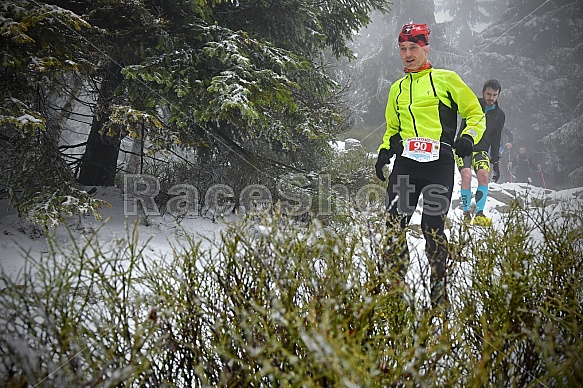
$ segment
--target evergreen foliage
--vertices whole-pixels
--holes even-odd
[[[581,14],[581,2],[567,0],[537,4],[527,1],[516,0],[510,1],[508,10],[501,15],[499,20],[481,34],[474,50],[477,54],[473,62],[479,70],[473,74],[484,74],[491,78],[498,78],[502,84],[501,105],[506,113],[507,125],[515,134],[515,142],[528,148],[537,163],[541,163],[552,187],[575,187],[579,181],[568,176],[583,165],[582,153],[566,149],[560,144],[571,144],[574,149],[581,149],[581,139],[573,134],[577,132],[560,130],[564,125],[579,127],[583,106],[580,102],[583,68],[581,64],[583,57],[580,43],[583,37]],[[562,64],[556,63],[559,58]]]
[[[103,204],[86,194],[74,180],[72,172],[59,153],[58,148],[61,130],[59,114],[51,106],[52,101],[60,96],[60,92],[56,90],[66,79],[70,72],[87,73],[94,67],[89,60],[90,56],[78,36],[81,31],[85,31],[90,27],[88,23],[74,13],[51,4],[41,4],[24,0],[2,3],[2,32],[0,39],[3,48],[3,75],[0,82],[0,146],[3,151],[0,157],[0,183],[3,195],[7,195],[20,214],[36,223],[52,226],[62,221],[61,213],[71,214],[92,212],[98,217],[97,210]]]
[[[447,13],[451,19],[444,23],[446,26],[445,36],[450,45],[465,51],[470,51],[473,47],[475,36],[486,26],[490,24],[500,16],[506,9],[508,5],[508,0],[504,1],[486,0],[473,1],[465,0],[455,0],[451,1],[436,1],[436,10]]]
[[[146,154],[178,148],[195,151],[195,164],[205,164],[220,158],[233,164],[264,157],[300,168],[316,168],[329,150],[328,142],[338,133],[343,117],[338,84],[329,78],[323,52],[327,50],[337,57],[350,54],[347,43],[353,32],[370,22],[368,14],[372,9],[386,10],[389,2],[378,0],[343,1],[332,0],[316,4],[306,0],[273,2],[184,0],[123,2],[98,0],[88,2],[62,1],[51,4],[20,0],[2,6],[5,75],[2,79],[2,142],[11,143],[15,128],[29,141],[42,133],[51,117],[56,117],[50,141],[41,144],[52,157],[53,170],[67,168],[57,149],[62,132],[68,128],[72,108],[64,110],[63,96],[68,96],[67,105],[87,105],[92,119],[83,157],[69,162],[75,170],[53,174],[43,162],[25,163],[36,177],[54,176],[61,188],[72,188],[59,194],[75,197],[95,209],[95,204],[72,189],[75,177],[83,185],[110,185],[114,184],[121,142],[128,135],[145,145]],[[31,184],[21,179],[21,170],[2,169],[2,183],[11,197],[13,205],[21,208],[24,215],[32,204],[48,208],[38,201],[54,190],[47,181],[34,186],[39,195],[11,193]],[[23,165],[17,146],[6,145],[8,166]],[[83,86],[75,88],[65,81],[78,78]],[[48,206],[56,212],[50,218],[58,219],[59,206]]]

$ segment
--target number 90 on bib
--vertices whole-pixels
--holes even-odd
[[[439,156],[440,142],[432,139],[419,137],[413,137],[415,138],[410,138],[405,141],[404,148],[402,155],[403,156],[416,161],[421,162],[428,162],[438,160]]]

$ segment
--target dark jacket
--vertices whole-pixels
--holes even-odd
[[[513,166],[516,170],[516,174],[518,182],[525,182],[528,177],[530,177],[530,170],[534,169],[534,163],[532,162],[527,154],[522,154],[518,153],[513,160]]]
[[[504,128],[505,120],[505,113],[499,106],[498,102],[496,102],[495,109],[489,110],[486,116],[486,129],[480,141],[474,146],[473,151],[475,152],[484,151],[488,152],[490,149],[490,161],[493,163],[498,162],[500,157],[499,151],[502,132]],[[484,99],[480,97],[478,99],[483,111],[485,110],[485,103]],[[461,130],[465,129],[465,121],[462,121]],[[509,138],[511,137],[511,133],[509,132]]]

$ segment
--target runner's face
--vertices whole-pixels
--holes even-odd
[[[493,106],[496,102],[498,98],[499,94],[499,91],[497,91],[490,87],[487,87],[483,93],[483,97],[487,106]]]
[[[399,51],[403,62],[406,68],[410,70],[415,70],[424,65],[427,60],[427,51],[417,44],[412,42],[405,42],[399,43]]]

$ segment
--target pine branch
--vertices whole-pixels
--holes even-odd
[[[62,145],[58,147],[59,150],[75,148],[85,146],[87,145],[87,141],[84,142],[70,145]]]

